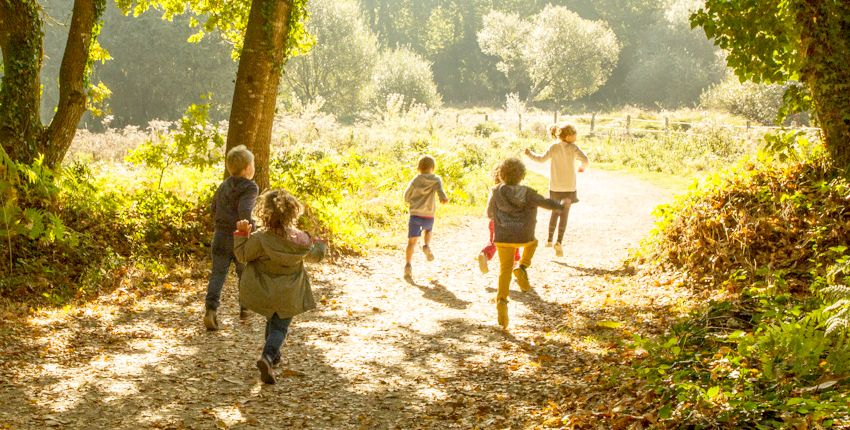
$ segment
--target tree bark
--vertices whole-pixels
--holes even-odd
[[[269,161],[271,137],[278,87],[286,53],[292,9],[292,2],[288,0],[253,0],[249,16],[243,48],[240,57],[230,117],[226,147],[227,151],[236,146],[244,144],[254,153],[256,170],[255,179],[260,189],[265,191],[269,186]]]
[[[57,110],[42,138],[45,149],[45,162],[52,167],[60,164],[72,142],[80,119],[86,110],[86,101],[87,67],[91,43],[94,36],[94,31],[105,6],[105,0],[75,0],[71,24],[59,74],[60,95]]]
[[[43,25],[36,1],[6,0],[0,2],[0,48],[3,54],[4,74],[0,91],[0,144],[12,159],[31,164],[40,154],[44,154],[46,166],[55,167],[61,163],[73,139],[77,125],[86,108],[86,82],[88,55],[95,28],[105,7],[105,0],[75,0],[69,35],[60,70],[60,101],[50,126],[45,128],[40,119],[40,76],[43,54]]]
[[[5,151],[12,159],[30,163],[36,158],[40,150],[39,140],[43,130],[39,115],[40,103],[40,74],[43,56],[42,31],[42,22],[36,3],[27,1],[0,1],[0,49],[3,55],[4,74],[0,86],[0,143]]]
[[[822,130],[825,144],[834,162],[842,168],[850,167],[850,70],[846,63],[850,55],[850,5],[846,2],[815,0],[801,0],[797,5],[796,21],[800,24],[802,45],[801,54],[805,57],[801,75],[812,95],[816,117]]]

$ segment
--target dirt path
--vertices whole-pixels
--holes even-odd
[[[670,194],[623,174],[591,170],[580,176],[580,203],[572,208],[567,234],[565,258],[555,258],[552,250],[541,246],[529,272],[534,290],[523,294],[513,285],[509,307],[512,327],[507,335],[496,328],[494,297],[497,262],[491,262],[491,273],[482,276],[474,259],[487,237],[486,219],[467,219],[454,230],[435,229],[435,262],[426,263],[419,252],[414,259],[416,286],[401,280],[402,250],[312,267],[316,298],[322,298],[320,308],[294,320],[275,387],[260,384],[254,364],[260,349],[264,322],[256,315],[243,324],[238,321],[233,280],[228,283],[221,313],[224,330],[208,334],[200,323],[206,274],[203,266],[173,276],[186,281],[153,288],[127,287],[85,306],[39,313],[23,319],[7,308],[0,331],[0,428],[230,428],[517,428],[539,426],[556,405],[578,387],[594,383],[603,359],[614,351],[616,338],[651,329],[659,311],[675,300],[665,288],[635,279],[620,268],[628,247],[636,245],[651,227],[651,209]],[[540,211],[537,236],[544,239],[549,213]]]

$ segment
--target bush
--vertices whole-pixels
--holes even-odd
[[[846,377],[850,372],[850,350],[847,309],[850,294],[846,238],[850,232],[850,217],[846,209],[850,183],[844,173],[817,154],[807,160],[792,156],[787,164],[763,153],[759,160],[747,161],[734,169],[711,177],[677,203],[660,211],[661,219],[653,240],[648,245],[648,260],[684,275],[687,284],[696,290],[704,302],[673,327],[670,334],[657,340],[638,339],[636,345],[647,350],[649,358],[636,364],[637,375],[648,382],[647,391],[653,393],[654,405],[664,427],[720,427],[753,428],[828,427],[847,424],[850,413]]]
[[[407,110],[415,103],[423,104],[428,107],[438,107],[441,103],[441,98],[437,91],[429,63],[417,54],[407,48],[398,48],[393,50],[383,52],[374,70],[369,91],[369,102],[373,109],[383,111],[389,97],[394,94],[403,96],[404,103],[403,110]]]
[[[759,84],[751,82],[742,83],[734,77],[729,77],[724,81],[706,90],[700,97],[700,103],[703,108],[723,110],[762,124],[770,125],[775,124],[783,101],[784,92],[795,83],[783,84]],[[788,120],[807,124],[808,120],[805,115],[796,115]]]
[[[494,122],[490,121],[485,121],[478,124],[474,127],[474,131],[475,135],[483,137],[488,138],[494,133],[499,132],[501,129],[499,125]]]

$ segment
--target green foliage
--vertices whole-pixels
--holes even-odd
[[[831,427],[850,416],[846,378],[850,373],[850,347],[847,322],[848,274],[846,197],[850,191],[850,183],[840,170],[823,160],[823,152],[810,152],[807,141],[794,133],[771,137],[767,146],[773,155],[763,154],[758,161],[746,161],[730,171],[709,178],[671,209],[664,209],[648,258],[683,273],[688,284],[706,299],[687,317],[680,320],[668,335],[656,340],[638,339],[637,345],[648,350],[647,359],[636,364],[637,374],[648,382],[662,408],[662,416],[670,426],[712,426],[746,428]]]
[[[428,107],[435,107],[441,105],[441,99],[436,89],[429,63],[418,55],[406,48],[398,48],[382,53],[373,73],[368,97],[370,105],[382,112],[393,94],[403,96],[403,109],[407,111],[413,103],[422,104]]]
[[[706,108],[722,110],[738,115],[759,123],[769,125],[775,124],[780,117],[785,118],[787,114],[780,115],[783,104],[783,98],[790,88],[800,88],[793,83],[777,84],[759,84],[752,82],[740,82],[732,77],[728,77],[725,81],[705,91],[700,97],[702,106]]]
[[[602,21],[587,21],[567,8],[549,5],[528,21],[521,20],[518,15],[494,11],[484,17],[484,26],[477,36],[483,52],[500,57],[499,68],[509,79],[514,87],[528,100],[549,100],[559,104],[592,94],[605,83],[617,63],[620,47],[614,32]]]
[[[363,104],[363,93],[372,75],[372,71],[378,56],[378,48],[377,39],[365,23],[357,4],[352,1],[315,0],[309,3],[310,19],[307,23],[307,29],[316,41],[314,47],[307,53],[289,60],[285,66],[284,81],[291,90],[304,102],[313,102],[321,98],[324,102],[324,110],[342,116],[349,116],[357,112]]]
[[[474,130],[475,134],[483,137],[488,138],[494,133],[499,132],[501,128],[499,125],[494,122],[490,121],[485,121],[475,125]]]
[[[850,55],[850,3],[842,1],[813,2],[804,0],[738,1],[710,0],[690,18],[693,25],[702,27],[715,44],[728,52],[727,63],[742,81],[749,80],[756,82],[779,83],[798,81],[805,83],[806,87],[787,91],[785,99],[790,105],[781,114],[798,112],[804,109],[807,102],[811,101],[824,134],[824,140],[834,160],[846,166],[850,161],[846,146],[850,133],[850,96],[846,90],[846,84],[850,75],[842,61]]]
[[[670,134],[658,133],[649,133],[643,134],[636,132],[630,137],[611,135],[598,135],[579,140],[579,145],[588,156],[597,163],[608,163],[616,166],[632,168],[643,171],[667,173],[677,175],[688,175],[696,172],[709,171],[723,167],[735,162],[745,155],[754,152],[754,144],[742,138],[732,130],[710,123],[701,123],[694,126],[689,133],[683,133],[677,130]]]
[[[221,159],[220,150],[224,145],[224,138],[218,128],[209,122],[210,104],[192,104],[186,111],[179,123],[177,132],[173,133],[168,130],[152,130],[154,135],[143,144],[131,152],[127,158],[128,162],[145,166],[158,172],[158,178],[157,189],[161,188],[163,177],[167,171],[177,165],[185,165],[203,169],[214,165]]]

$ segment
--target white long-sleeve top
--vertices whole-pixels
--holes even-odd
[[[587,157],[578,146],[573,143],[558,141],[550,146],[545,153],[541,155],[532,152],[528,154],[529,159],[539,162],[544,162],[551,159],[550,168],[550,191],[561,192],[572,192],[576,191],[576,173],[575,160],[577,159],[581,161],[582,166],[587,166],[589,162]]]

